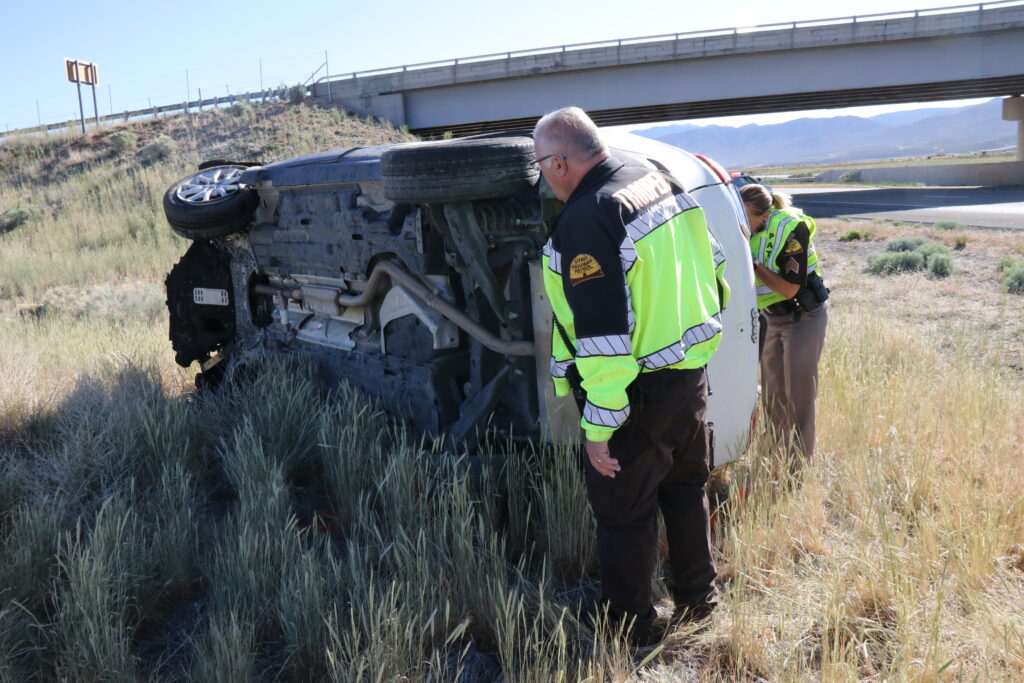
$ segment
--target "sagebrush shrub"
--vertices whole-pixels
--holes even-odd
[[[131,131],[119,131],[112,134],[109,138],[110,143],[113,150],[116,154],[120,155],[134,150],[137,144],[137,138]]]
[[[924,245],[928,241],[922,237],[903,237],[892,239],[887,245],[888,252],[906,252],[913,251]]]
[[[1024,262],[1018,261],[1011,266],[1006,273],[1002,283],[1004,291],[1015,294],[1024,294]]]
[[[30,220],[32,216],[31,212],[27,209],[21,208],[14,208],[0,213],[0,234],[12,231],[22,226]]]
[[[139,154],[140,160],[145,163],[150,163],[164,159],[172,155],[177,149],[177,145],[174,140],[165,135],[160,135],[154,139],[141,150]]]
[[[935,227],[942,230],[950,230],[963,229],[964,225],[958,221],[952,220],[940,220],[935,223]]]
[[[934,257],[942,255],[947,256],[950,254],[949,248],[942,244],[933,242],[928,242],[918,247],[915,251],[923,255],[925,259],[926,264],[930,264]]]
[[[876,254],[869,258],[868,267],[869,272],[879,275],[885,275],[903,272],[912,272],[922,270],[925,266],[925,259],[922,254],[912,251],[903,251],[901,252],[885,252]]]
[[[1013,257],[1005,255],[999,258],[996,262],[996,268],[1001,274],[1005,274],[1010,269],[1018,262]]]
[[[947,253],[935,253],[927,259],[927,267],[929,272],[933,275],[939,277],[946,277],[950,275],[952,271],[952,257]]]
[[[293,104],[300,104],[306,99],[307,95],[305,86],[299,85],[293,85],[288,90],[288,99]]]
[[[238,118],[242,118],[250,115],[253,113],[254,109],[252,105],[243,101],[236,101],[227,108],[227,112],[233,116]]]

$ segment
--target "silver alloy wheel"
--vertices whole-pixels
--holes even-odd
[[[203,204],[222,200],[238,192],[240,177],[244,169],[233,167],[226,168],[218,167],[196,174],[180,184],[175,193],[177,198],[183,202],[190,204]]]

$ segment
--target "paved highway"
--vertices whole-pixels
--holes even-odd
[[[793,195],[794,204],[813,217],[844,217],[929,223],[945,220],[957,221],[965,226],[1024,230],[1024,188],[982,187],[915,187],[911,188],[889,187],[804,187],[797,185],[778,188]]]

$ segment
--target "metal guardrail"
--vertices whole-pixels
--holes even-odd
[[[674,33],[545,47],[441,60],[322,76],[316,80],[313,85],[326,81],[420,70],[445,66],[456,66],[469,63],[507,61],[515,57],[534,56],[605,47],[620,47],[624,45],[638,45],[691,38],[746,34],[764,31],[849,24],[884,19],[915,18],[945,14],[965,10],[978,10],[1024,5],[1024,0],[998,0],[996,1],[923,9],[839,17],[826,19],[785,22],[748,26]]]
[[[286,92],[276,87],[259,92],[252,92],[187,101],[166,105],[162,105],[98,116],[99,122],[124,121],[145,117],[154,117],[164,113],[187,112],[197,109],[201,111],[204,107],[241,102],[249,102],[276,97],[282,99],[287,97]],[[80,123],[79,118],[63,122],[46,124],[12,130],[0,134],[0,140],[13,135],[47,133],[51,131],[78,127]],[[96,119],[91,116],[87,118],[87,124],[92,125]]]

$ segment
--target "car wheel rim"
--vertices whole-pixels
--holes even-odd
[[[221,200],[237,193],[240,188],[240,178],[243,169],[237,168],[213,168],[191,177],[179,185],[176,191],[177,198],[186,204],[205,204]]]

